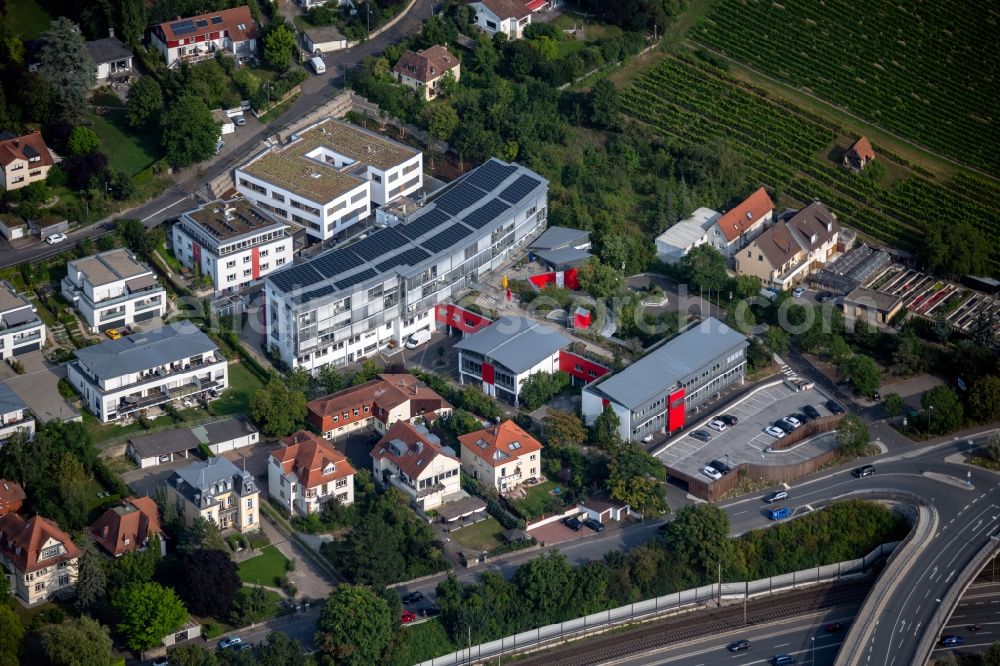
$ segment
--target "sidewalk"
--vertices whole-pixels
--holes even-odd
[[[290,541],[273,525],[266,515],[261,521],[261,527],[264,533],[275,547],[286,557],[295,562],[295,569],[287,574],[289,580],[298,589],[298,596],[316,600],[324,599],[330,594],[334,583],[324,572],[320,570],[306,554],[301,552],[302,547]]]

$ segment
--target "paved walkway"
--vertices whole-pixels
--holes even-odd
[[[296,586],[299,596],[311,599],[325,599],[331,592],[333,586],[327,575],[312,563],[309,557],[301,552],[302,547],[297,544],[290,542],[271,524],[270,520],[265,517],[261,520],[261,526],[264,533],[275,547],[286,557],[295,562],[295,570],[287,574],[290,582]]]

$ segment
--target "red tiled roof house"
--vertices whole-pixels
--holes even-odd
[[[0,563],[11,575],[12,591],[22,604],[30,606],[46,601],[57,595],[71,596],[75,591],[80,551],[67,534],[52,521],[37,515],[26,521],[17,514],[10,513],[0,518]]]
[[[247,5],[235,8],[164,22],[150,29],[150,45],[161,52],[169,68],[183,60],[194,62],[213,57],[216,51],[223,50],[232,53],[240,63],[255,57],[256,52],[257,29]]]
[[[16,513],[20,511],[26,496],[25,492],[22,486],[16,482],[4,479],[0,479],[0,518],[10,513]]]
[[[772,221],[774,205],[766,191],[762,186],[739,204],[722,215],[708,230],[709,242],[725,256],[729,258],[762,233],[767,225]]]
[[[503,493],[511,490],[527,480],[541,477],[541,443],[510,419],[500,424],[460,436],[462,468],[465,473]]]
[[[876,155],[870,142],[866,137],[862,136],[844,153],[843,162],[844,166],[855,171],[862,171],[867,165],[867,164],[875,159]]]
[[[151,537],[159,538],[159,548],[161,556],[166,553],[164,535],[160,525],[158,509],[154,501],[148,497],[124,499],[119,506],[110,508],[96,520],[89,530],[98,545],[110,556],[116,558],[135,551],[146,551]]]
[[[51,167],[54,163],[54,159],[43,139],[41,132],[37,130],[28,134],[14,137],[7,134],[7,138],[0,139],[0,168],[3,174],[3,189],[7,191],[22,188],[32,183],[45,180]]]
[[[268,485],[270,498],[278,502],[292,514],[306,515],[319,510],[326,502],[334,499],[345,505],[352,504],[354,499],[353,483],[355,471],[344,455],[319,436],[301,430],[282,440],[283,446],[272,452],[268,460]]]
[[[397,421],[409,421],[419,417],[431,420],[452,414],[452,406],[438,394],[411,374],[381,374],[377,379],[310,401],[308,407],[307,420],[312,429],[327,439],[334,439],[364,428],[371,428],[380,434]]]
[[[435,508],[443,504],[447,496],[458,493],[460,489],[460,462],[451,449],[441,445],[439,439],[424,428],[404,421],[399,421],[392,425],[370,453],[373,460],[373,475],[380,482],[396,486],[412,498],[415,505],[424,510]]]
[[[491,36],[502,31],[510,40],[522,38],[524,30],[531,22],[531,11],[524,0],[478,0],[468,3],[475,12],[475,22],[478,27]]]
[[[406,51],[394,67],[393,72],[400,83],[416,90],[428,101],[436,97],[440,94],[443,82],[449,73],[456,82],[460,79],[460,61],[443,46],[435,45],[420,52]]]

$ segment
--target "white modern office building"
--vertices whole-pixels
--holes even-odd
[[[127,249],[116,249],[67,262],[67,274],[62,280],[61,291],[64,298],[74,305],[93,333],[130,325],[165,315],[167,301],[165,289],[159,284],[153,271],[146,265],[138,261]]]
[[[183,213],[171,230],[173,253],[184,266],[198,271],[211,279],[216,293],[228,293],[241,290],[273,271],[291,263],[293,254],[291,227],[239,198],[231,201],[216,200],[205,204],[194,210]]]
[[[381,206],[399,197],[417,192],[423,185],[422,152],[354,125],[326,118],[299,132],[291,134],[287,143],[266,148],[234,171],[236,188],[248,201],[281,219],[293,221],[304,227],[309,235],[320,240],[331,239],[370,216],[373,204]]]
[[[544,228],[547,212],[547,181],[525,167],[492,159],[445,188],[443,193],[393,227],[379,230],[361,241],[320,254],[309,261],[266,276],[267,343],[289,366],[315,370],[327,364],[344,365],[374,354],[391,343],[402,344],[414,331],[435,329],[435,307],[501,264],[513,251],[527,244]]]
[[[8,359],[29,352],[41,350],[45,343],[46,331],[45,325],[37,315],[34,306],[22,296],[18,294],[10,284],[5,281],[0,281],[0,360]]]
[[[135,334],[77,350],[76,359],[67,365],[67,379],[83,398],[87,408],[103,422],[111,422],[129,417],[173,401],[197,400],[215,397],[228,386],[227,362],[213,342],[193,324],[185,320],[143,334]]]

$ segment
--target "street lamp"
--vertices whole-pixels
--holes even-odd
[[[931,427],[931,418],[934,407],[933,405],[929,405],[928,408],[928,434],[930,433]]]
[[[811,637],[811,664],[815,664],[815,636]]]
[[[969,450],[968,460],[967,465],[967,484],[970,489],[972,486],[971,473],[972,469],[971,469],[973,453],[973,439],[968,440]]]

